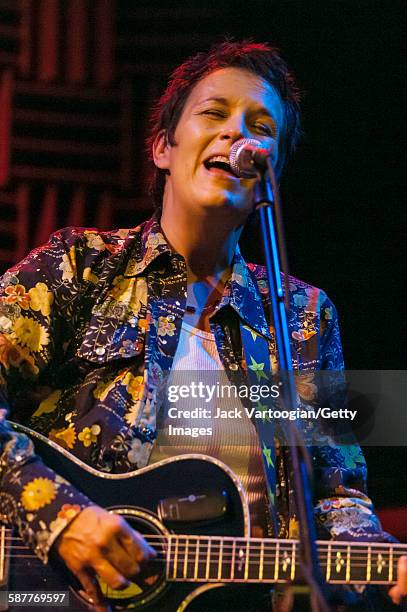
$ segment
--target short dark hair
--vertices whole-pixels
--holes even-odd
[[[168,143],[174,145],[174,134],[189,94],[197,83],[210,73],[222,68],[232,67],[245,69],[254,73],[270,83],[280,96],[284,111],[284,124],[280,139],[279,161],[276,171],[278,177],[287,158],[294,150],[301,134],[299,105],[301,94],[287,65],[282,58],[278,49],[266,43],[256,43],[250,40],[234,41],[227,40],[214,45],[206,52],[200,52],[189,58],[174,70],[164,91],[151,115],[150,132],[147,142],[148,150],[151,157],[153,144],[160,131],[165,130]],[[164,190],[166,171],[154,166],[149,188],[155,207],[161,207]]]

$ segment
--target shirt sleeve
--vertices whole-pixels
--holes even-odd
[[[58,305],[62,299],[72,303],[79,294],[79,286],[76,276],[76,254],[74,245],[68,249],[60,234],[55,234],[48,244],[32,252],[19,264],[5,274],[0,283],[0,512],[12,526],[16,527],[23,539],[43,562],[47,561],[50,548],[59,534],[81,510],[92,503],[89,499],[44,464],[35,453],[33,444],[27,436],[14,431],[7,419],[24,423],[36,407],[30,404],[32,393],[40,384],[41,375],[51,362],[65,340],[58,316]]]
[[[327,530],[332,538],[337,540],[394,541],[393,537],[383,531],[379,520],[374,511],[373,504],[367,493],[367,465],[361,449],[349,427],[350,422],[344,425],[349,429],[344,436],[337,436],[344,423],[336,421],[323,432],[324,426],[320,424],[313,448],[314,477],[316,485],[316,494],[315,513],[317,521],[323,532]],[[320,354],[321,358],[321,386],[327,392],[323,394],[323,406],[330,405],[335,408],[346,406],[346,385],[338,319],[335,307],[326,295],[322,294],[320,314],[321,318]],[[318,402],[321,406],[321,397]]]

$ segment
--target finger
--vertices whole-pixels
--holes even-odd
[[[140,571],[140,566],[135,558],[136,556],[130,548],[124,546],[120,540],[115,539],[113,544],[106,553],[104,558],[113,566],[115,570],[128,579],[135,577]]]
[[[118,534],[119,540],[129,555],[139,563],[145,562],[156,556],[156,551],[151,547],[147,543],[141,535],[136,532],[124,521]]]
[[[398,559],[397,574],[397,584],[389,590],[389,594],[394,604],[399,605],[404,602],[407,595],[407,556],[403,556]]]
[[[273,592],[272,605],[273,612],[288,612],[292,610],[294,601],[294,595],[293,590],[291,586],[285,585],[282,588],[280,584],[279,586],[280,587]]]
[[[105,608],[103,612],[107,612],[108,608],[106,605],[106,601],[101,591],[97,578],[93,574],[86,570],[81,570],[76,573],[76,577],[78,578],[81,583],[83,587],[85,592],[81,593],[86,599],[91,601],[89,602],[101,608]]]
[[[115,590],[122,590],[128,587],[131,583],[106,559],[101,558],[92,563],[92,567],[104,582],[106,582],[108,586]]]
[[[99,558],[107,560],[114,569],[120,574],[127,578],[134,576],[140,571],[140,566],[137,560],[141,555],[139,549],[131,542],[124,543],[124,541],[119,537],[122,532],[122,525],[125,524],[123,520],[122,524],[118,523],[113,529],[107,546],[102,547],[99,554]]]
[[[401,556],[398,561],[398,567],[397,565],[398,573],[398,580],[397,584],[403,592],[403,595],[407,595],[407,556]]]
[[[394,604],[398,606],[401,601],[401,597],[402,597],[397,586],[393,586],[389,591],[388,594]]]
[[[144,581],[157,573],[157,565],[149,562],[153,556],[156,557],[156,550],[148,548],[148,557],[144,552],[140,550],[140,546],[137,537],[133,539],[133,534],[127,534],[120,537],[118,541],[123,554],[120,558],[120,566],[114,562],[113,565],[128,578],[140,585],[144,583]],[[117,560],[120,556],[116,555]]]
[[[116,562],[112,564],[128,578],[140,586],[144,586],[149,583],[149,578],[152,583],[159,579],[159,571],[156,563],[149,563],[152,557],[157,555],[156,551],[148,546],[152,553],[149,552],[149,557],[141,555],[137,537],[133,539],[132,535],[127,534],[119,537],[120,547],[125,554],[119,558],[121,562],[119,566]],[[139,563],[134,559],[140,559]],[[118,551],[115,548],[115,553]],[[136,532],[134,535],[137,536]]]

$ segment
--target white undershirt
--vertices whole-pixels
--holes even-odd
[[[260,526],[266,534],[266,486],[262,463],[261,451],[254,425],[246,414],[240,400],[233,397],[214,398],[210,403],[202,399],[180,399],[175,403],[169,403],[167,393],[158,418],[158,437],[150,459],[150,464],[168,457],[188,453],[201,453],[217,458],[230,467],[240,479],[248,495],[252,524]],[[183,322],[179,342],[167,386],[184,384],[189,386],[191,381],[197,383],[201,381],[212,384],[219,382],[222,386],[230,384],[219,356],[214,335]],[[191,410],[198,407],[204,408],[212,413],[212,418],[191,419],[179,418],[168,418],[167,409],[174,406],[182,410]],[[187,435],[169,435],[169,424],[176,427],[203,427],[212,429],[212,435],[193,438]],[[213,418],[217,410],[241,411],[241,417],[237,418],[217,419]]]

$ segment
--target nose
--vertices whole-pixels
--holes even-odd
[[[230,140],[234,142],[240,139],[248,136],[247,131],[246,125],[243,116],[231,116],[223,127],[220,137],[221,140]]]
[[[222,140],[231,140],[233,143],[238,140],[244,137],[243,136],[240,132],[239,132],[235,130],[229,130],[225,131],[223,130],[221,135],[220,138]]]

